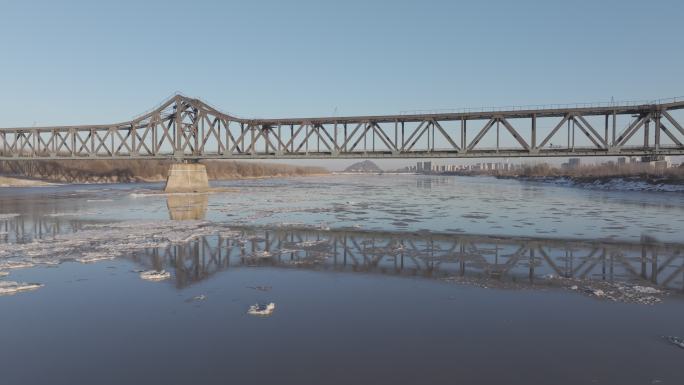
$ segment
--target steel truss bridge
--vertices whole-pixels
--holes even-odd
[[[188,160],[213,159],[378,158],[479,157],[616,156],[684,155],[684,118],[678,115],[684,108],[684,97],[645,103],[626,103],[619,105],[581,105],[528,108],[511,108],[441,113],[338,117],[271,119],[243,119],[218,111],[200,100],[176,95],[153,110],[130,121],[115,124],[17,128],[0,128],[0,160],[41,159],[165,159]]]

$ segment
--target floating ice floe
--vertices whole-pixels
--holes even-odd
[[[273,288],[270,286],[248,286],[247,288],[255,290],[264,291],[269,291]]]
[[[268,258],[272,257],[272,254],[268,251],[254,251],[252,255],[253,257],[258,258]]]
[[[16,213],[8,213],[4,214],[0,214],[0,220],[6,220],[14,218],[20,216],[20,214]]]
[[[203,301],[207,299],[207,296],[203,294],[201,294],[196,296],[195,296],[186,300],[185,302],[194,302]]]
[[[106,260],[112,260],[116,258],[116,257],[117,256],[106,253],[86,253],[83,257],[79,258],[76,258],[76,261],[85,264],[98,262]]]
[[[43,286],[42,284],[34,283],[22,283],[11,281],[0,281],[0,295],[9,295],[14,294],[20,292],[34,290],[39,288]]]
[[[638,293],[645,294],[658,294],[662,292],[661,290],[651,287],[644,286],[640,286],[636,285],[631,288]]]
[[[9,275],[9,272],[7,271],[0,271],[0,277],[4,277]]]
[[[28,268],[36,266],[36,264],[32,262],[24,261],[2,261],[4,262],[0,262],[0,269],[7,270]]]
[[[150,281],[161,281],[167,279],[171,277],[170,273],[163,270],[159,271],[151,270],[149,271],[145,271],[140,273],[140,278]]]
[[[320,240],[314,241],[316,240],[307,241],[303,241],[296,244],[297,247],[310,247],[319,245],[324,244],[330,242],[326,239],[322,239],[324,240]]]
[[[257,303],[249,307],[248,314],[252,315],[261,316],[271,316],[275,309],[275,303],[272,302],[266,305],[260,304]]]
[[[669,342],[683,349],[684,349],[684,339],[674,336],[668,336],[664,338]]]

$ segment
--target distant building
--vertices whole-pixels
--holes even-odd
[[[658,169],[664,169],[672,167],[671,158],[668,156],[657,155],[655,156],[645,156],[641,157],[641,162],[649,165]]]
[[[423,163],[423,172],[430,173],[428,172],[432,172],[432,162],[428,161],[424,162]]]
[[[661,171],[666,169],[669,168],[670,165],[668,161],[664,160],[658,160],[660,161],[651,162],[656,170],[661,170]]]
[[[570,158],[568,161],[568,168],[576,168],[580,167],[581,163],[581,159],[579,158]]]
[[[421,172],[423,171],[423,163],[421,162],[417,162],[416,167],[416,172],[420,173]]]

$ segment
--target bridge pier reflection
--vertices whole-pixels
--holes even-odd
[[[208,195],[203,193],[198,193],[194,194],[172,194],[167,196],[167,206],[169,213],[169,218],[172,220],[200,220],[205,218],[208,204]]]

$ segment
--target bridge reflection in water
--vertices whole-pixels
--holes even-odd
[[[363,231],[354,229],[322,230],[307,228],[263,228],[230,226],[228,230],[197,238],[187,243],[160,248],[141,249],[128,257],[148,269],[164,269],[175,271],[176,286],[182,288],[226,270],[249,267],[270,267],[434,278],[461,277],[493,283],[524,285],[548,285],[548,276],[616,282],[641,283],[684,292],[684,244],[662,244],[646,240],[641,243],[486,236],[478,235]],[[0,218],[0,243],[29,242],[33,239],[49,239],[55,235],[80,231],[83,225],[91,222],[67,217],[23,216]],[[170,218],[201,219],[206,211],[206,201],[199,196],[192,199],[169,200]]]
[[[150,269],[175,270],[177,287],[185,287],[222,271],[247,267],[268,267],[379,274],[433,278],[460,277],[514,284],[527,285],[546,284],[548,275],[569,278],[648,284],[684,292],[684,246],[555,240],[520,238],[501,238],[469,235],[413,234],[371,231],[233,227],[232,231],[199,238],[187,244],[145,250],[130,256],[134,261]]]

